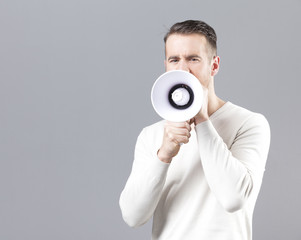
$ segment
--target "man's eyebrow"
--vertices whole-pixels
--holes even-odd
[[[175,59],[179,59],[179,56],[170,56],[168,59],[168,60]]]
[[[203,59],[202,58],[202,57],[196,54],[192,54],[194,55],[190,55],[186,56],[186,59],[197,58]]]
[[[201,56],[196,54],[192,54],[192,55],[185,56],[185,59],[199,58],[202,59],[202,57]],[[175,59],[179,59],[180,57],[175,55],[173,56],[168,57],[168,60]]]

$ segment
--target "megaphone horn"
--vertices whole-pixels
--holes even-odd
[[[166,72],[159,77],[155,82],[152,88],[151,95],[151,99],[153,107],[159,116],[169,121],[177,122],[181,122],[189,120],[195,116],[200,110],[202,106],[203,96],[203,89],[201,84],[197,78],[193,75],[188,72],[180,70],[174,70],[172,71]]]

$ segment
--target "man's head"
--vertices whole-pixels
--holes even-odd
[[[197,77],[204,87],[213,89],[213,79],[219,69],[219,63],[220,59],[216,54],[216,35],[214,30],[204,22],[189,20],[184,22],[174,24],[164,38],[165,44],[165,56],[166,54],[165,63],[166,71],[175,70],[180,70],[187,71]]]
[[[199,34],[205,37],[207,41],[208,47],[208,57],[212,58],[213,57],[217,55],[217,37],[214,29],[206,23],[202,21],[196,20],[185,20],[187,21],[175,23],[169,30],[166,34],[164,38],[165,45],[167,40],[172,34],[180,34],[184,35],[195,34]]]

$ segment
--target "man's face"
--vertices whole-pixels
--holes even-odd
[[[173,34],[168,37],[166,44],[166,56],[165,63],[166,71],[177,70],[182,70],[187,71],[197,77],[203,86],[207,88],[213,81],[213,76],[217,73],[218,65],[216,67],[216,62],[211,54],[205,37],[199,34],[190,34],[186,35],[178,34]],[[219,58],[218,61],[219,64]]]

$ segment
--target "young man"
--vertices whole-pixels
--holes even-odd
[[[120,197],[120,205],[124,219],[132,228],[143,224],[153,217],[152,240],[252,240],[252,217],[255,204],[261,185],[268,153],[270,141],[270,133],[269,124],[263,116],[222,100],[216,96],[214,89],[214,77],[219,69],[220,59],[217,55],[216,48],[216,35],[214,30],[204,22],[189,20],[174,24],[164,38],[166,55],[165,63],[166,71],[175,70],[183,70],[189,72],[198,78],[204,89],[204,103],[202,108],[196,116],[188,122],[178,123],[163,121],[154,124],[143,129],[138,138],[135,150],[135,156],[131,174]]]

